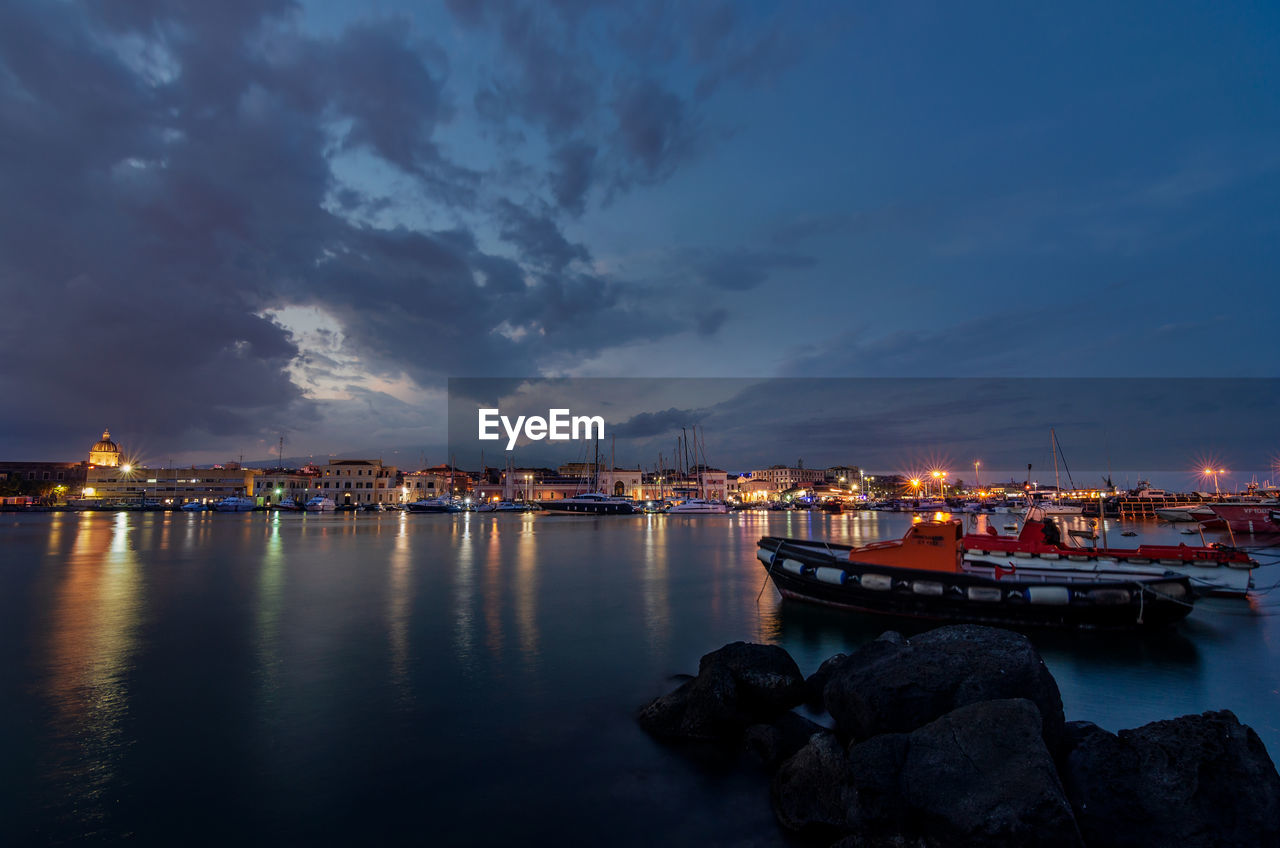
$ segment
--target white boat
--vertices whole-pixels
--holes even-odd
[[[1192,514],[1200,509],[1199,507],[1170,507],[1157,509],[1155,513],[1157,518],[1171,523],[1194,522],[1200,521],[1202,517],[1212,517],[1212,510],[1207,510],[1209,516],[1203,516],[1202,512],[1198,514]]]
[[[404,507],[408,512],[417,513],[442,513],[456,511],[452,500],[445,497],[436,497],[438,498],[422,499],[408,504]]]
[[[692,498],[673,505],[667,509],[667,514],[678,515],[725,514],[729,512],[728,505],[721,501],[710,499]]]
[[[198,501],[190,501],[181,505],[180,510],[188,512],[202,512],[207,511],[208,507],[205,503]]]
[[[308,500],[304,506],[304,511],[311,512],[321,512],[334,511],[336,507],[334,500],[328,497],[318,495]]]
[[[276,504],[275,509],[282,511],[297,511],[301,510],[301,506],[292,497],[286,497]]]
[[[1053,536],[1041,534],[1047,527],[1039,507],[1035,507],[1017,537],[973,533],[963,536],[965,569],[993,569],[993,575],[1010,574],[1027,567],[1052,571],[1089,571],[1109,580],[1148,579],[1169,571],[1187,577],[1198,590],[1214,594],[1241,595],[1249,591],[1252,571],[1258,564],[1245,553],[1231,548],[1179,545],[1141,545],[1136,548],[1124,548],[1066,545],[1057,539],[1057,528],[1053,524]]]
[[[240,512],[251,511],[256,508],[256,503],[254,499],[241,496],[230,496],[213,504],[213,510],[221,512]]]

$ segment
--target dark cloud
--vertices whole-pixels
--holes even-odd
[[[334,406],[310,401],[289,376],[295,360],[318,378],[341,379],[341,371],[263,314],[289,306],[315,306],[340,326],[343,354],[371,376],[406,374],[426,385],[448,373],[528,373],[555,357],[586,355],[638,337],[653,337],[687,328],[613,280],[570,268],[591,258],[585,247],[568,241],[546,207],[496,203],[495,230],[516,249],[514,258],[486,252],[466,226],[435,230],[357,223],[392,211],[390,199],[336,178],[333,156],[357,150],[404,173],[434,202],[453,209],[474,209],[480,177],[448,160],[434,138],[455,111],[445,92],[448,61],[402,19],[354,25],[332,37],[308,38],[289,22],[292,5],[266,2],[228,4],[6,4],[0,11],[0,146],[6,164],[0,170],[0,277],[9,347],[33,353],[20,369],[12,359],[0,374],[5,397],[39,398],[44,424],[36,428],[29,409],[7,404],[0,417],[10,448],[65,443],[78,454],[84,433],[108,425],[152,434],[159,444],[194,446],[264,438],[283,429],[320,430]],[[580,204],[587,178],[569,167],[590,157],[566,146],[563,198],[571,206]]]
[[[692,263],[703,283],[714,288],[729,291],[742,291],[754,288],[766,281],[773,272],[783,270],[806,269],[816,264],[812,257],[788,252],[739,249],[693,259]]]
[[[615,119],[618,145],[623,154],[623,161],[615,185],[626,186],[633,182],[642,183],[658,182],[669,177],[680,163],[695,152],[698,130],[682,98],[652,79],[637,79],[622,83],[616,93],[612,106]]]
[[[590,257],[584,246],[570,243],[564,236],[554,221],[547,214],[537,214],[504,199],[499,205],[501,224],[500,237],[513,245],[536,266],[558,273],[573,261],[589,261]]]
[[[576,215],[581,215],[585,208],[587,195],[593,181],[598,150],[596,146],[583,142],[570,142],[560,146],[552,155],[553,167],[550,179],[553,194],[559,207]]]
[[[678,433],[681,429],[697,424],[705,413],[690,409],[672,408],[654,412],[643,412],[632,416],[623,422],[610,424],[607,431],[620,438],[644,439]]]
[[[727,309],[721,308],[703,308],[697,315],[695,327],[700,335],[709,336],[714,335],[723,325],[729,314]]]

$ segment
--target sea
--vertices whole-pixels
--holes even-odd
[[[780,644],[808,675],[826,658],[875,638],[888,627],[883,619],[781,600],[754,556],[760,536],[780,535],[856,544],[901,536],[910,515],[862,511],[833,515],[799,511],[700,516],[582,516],[538,514],[0,513],[0,844],[316,844],[777,846],[795,844],[772,818],[766,774],[751,763],[674,748],[649,739],[635,724],[635,710],[697,670],[699,656],[736,639]],[[1273,757],[1280,753],[1280,589],[1280,566],[1257,569],[1250,599],[1204,599],[1181,625],[1155,633],[1101,632],[1031,634],[1061,689],[1067,717],[1116,730],[1189,713],[1228,708],[1257,731]],[[1175,525],[1108,521],[1113,543],[1190,541]]]

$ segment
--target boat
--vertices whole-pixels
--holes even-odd
[[[1280,533],[1280,521],[1275,520],[1276,503],[1241,503],[1213,503],[1208,506],[1218,518],[1224,521],[1231,532],[1265,534]]]
[[[230,496],[213,504],[213,510],[220,512],[240,512],[251,511],[256,508],[256,501],[252,498],[241,496]]]
[[[1095,543],[1088,547],[1063,544],[1056,524],[1045,521],[1043,514],[1033,512],[1024,523],[1018,536],[1000,536],[990,529],[985,533],[969,533],[962,537],[966,566],[1002,569],[1002,574],[1028,567],[1051,570],[1091,571],[1118,579],[1125,577],[1157,577],[1165,571],[1188,577],[1200,593],[1228,596],[1242,596],[1249,590],[1253,569],[1259,565],[1244,552],[1225,545],[1139,545],[1135,548],[1097,547],[1092,532],[1083,537]]]
[[[1088,569],[1052,569],[1019,563],[1016,569],[966,564],[962,544],[963,531],[959,520],[918,522],[909,527],[903,538],[856,547],[818,541],[765,537],[759,540],[757,555],[782,597],[874,614],[1019,627],[1122,628],[1168,626],[1186,617],[1198,596],[1189,577],[1168,573],[1149,575],[1127,574],[1117,579]]]
[[[330,512],[335,510],[336,506],[332,498],[321,495],[317,495],[306,502],[304,506],[304,511],[309,512]]]
[[[299,511],[303,508],[298,504],[296,500],[291,497],[286,497],[280,501],[275,505],[275,509],[282,511]]]
[[[1170,507],[1168,508],[1159,508],[1155,510],[1156,517],[1167,522],[1173,523],[1196,522],[1201,519],[1192,513],[1199,510],[1199,507]]]
[[[385,512],[387,509],[383,503],[378,502],[363,505],[360,510],[367,512]]]
[[[666,510],[667,514],[678,515],[725,514],[729,512],[728,505],[721,501],[711,499],[691,498],[672,505]]]
[[[202,512],[207,511],[208,507],[205,503],[198,501],[190,501],[181,505],[180,510],[186,512]]]
[[[632,514],[636,512],[634,502],[622,497],[612,496],[602,493],[585,493],[566,498],[539,502],[543,509],[554,512],[605,515],[615,515]]]
[[[442,497],[425,498],[405,505],[405,510],[414,513],[442,513],[454,511],[450,499]]]

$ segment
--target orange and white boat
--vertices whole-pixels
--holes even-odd
[[[1010,565],[968,562],[959,520],[918,522],[910,526],[902,538],[858,547],[768,536],[759,540],[757,555],[782,597],[869,613],[918,618],[1028,627],[1102,628],[1167,625],[1186,617],[1198,595],[1189,577],[1153,568],[1099,570],[1096,564],[1018,561]]]

